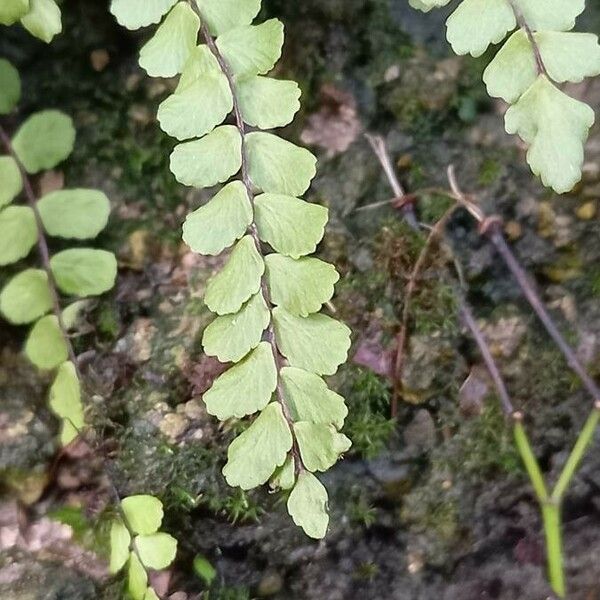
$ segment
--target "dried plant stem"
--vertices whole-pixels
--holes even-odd
[[[53,312],[57,320],[60,331],[66,346],[69,358],[73,364],[79,380],[82,380],[76,355],[63,320],[59,294],[55,278],[50,263],[51,257],[41,216],[37,206],[37,198],[27,172],[14,150],[10,137],[4,128],[0,124],[0,140],[6,151],[15,161],[18,166],[23,184],[23,189],[26,200],[34,215],[37,232],[37,247],[42,267],[46,274],[53,307]]]
[[[594,400],[594,406],[579,434],[553,489],[549,492],[539,463],[533,450],[523,423],[525,415],[515,409],[506,385],[483,333],[478,326],[472,311],[461,291],[457,289],[459,313],[463,322],[469,330],[480,352],[497,392],[503,411],[511,419],[515,444],[523,462],[541,509],[546,545],[548,576],[553,591],[560,598],[566,597],[566,583],[564,569],[561,508],[564,496],[591,442],[600,422],[600,395],[598,386],[587,373],[555,325],[525,271],[519,264],[502,234],[501,221],[498,217],[485,215],[481,208],[468,196],[462,192],[457,182],[453,168],[449,167],[448,176],[452,191],[436,190],[457,202],[469,212],[479,225],[481,234],[488,238],[515,278],[527,300],[554,341],[565,356],[570,367],[575,371]],[[425,248],[419,257],[409,283],[399,338],[399,349],[396,376],[401,375],[403,346],[406,342],[408,305],[425,252]],[[401,187],[394,189],[396,176],[382,138],[370,136],[369,140],[385,171],[395,194],[398,188],[404,194]],[[434,230],[437,236],[444,228],[439,222],[433,229],[426,245],[431,241]],[[418,223],[411,203],[403,205],[411,211],[414,222]]]
[[[246,129],[237,95],[234,75],[229,65],[217,46],[196,3],[191,2],[190,6],[199,16],[201,25],[200,35],[215,58],[227,80],[233,100],[233,109],[235,124],[241,138],[241,179],[244,186],[254,214],[255,214],[254,204],[255,198],[254,187],[250,178],[247,148]],[[297,474],[305,469],[302,460],[293,426],[294,422],[288,405],[286,401],[280,374],[283,366],[283,358],[278,346],[273,321],[273,307],[265,274],[261,280],[261,293],[270,314],[269,324],[266,331],[265,341],[270,344],[276,365],[277,377],[276,397],[289,428],[293,440],[292,451],[295,467]],[[262,257],[264,255],[254,216],[248,231],[253,239],[257,250]]]
[[[448,170],[448,176],[453,193],[451,197],[457,199],[468,211],[479,224],[481,234],[488,239],[513,275],[523,294],[548,333],[564,356],[570,368],[578,375],[587,391],[592,397],[594,402],[600,401],[600,389],[584,368],[576,354],[563,337],[544,305],[528,275],[520,265],[502,233],[502,222],[499,217],[485,215],[481,208],[469,197],[463,193],[457,183],[454,171],[451,166]]]
[[[391,415],[393,419],[397,417],[399,401],[402,395],[402,378],[403,372],[405,351],[412,298],[416,288],[419,277],[434,243],[442,236],[445,228],[449,220],[459,206],[459,204],[453,204],[431,229],[410,275],[406,289],[401,320],[401,327],[397,337],[397,344],[393,377],[394,385],[391,407]]]

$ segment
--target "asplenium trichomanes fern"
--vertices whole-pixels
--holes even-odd
[[[501,98],[511,105],[505,116],[505,125],[508,133],[519,135],[528,146],[527,159],[534,174],[540,176],[544,184],[559,193],[570,191],[580,179],[584,155],[584,144],[594,120],[594,112],[588,105],[565,94],[555,85],[567,82],[581,82],[584,78],[600,74],[600,48],[596,34],[571,32],[585,7],[585,0],[463,0],[447,20],[447,38],[457,54],[470,54],[475,57],[482,55],[490,45],[502,42],[508,33],[516,29],[488,66],[484,74],[484,81],[491,96]],[[452,0],[409,0],[410,5],[426,12],[433,8],[448,5]]]
[[[111,10],[121,24],[133,30],[165,19],[140,52],[140,64],[151,76],[170,77],[182,73],[176,91],[161,104],[157,116],[164,131],[181,141],[171,154],[171,169],[180,183],[202,189],[226,183],[208,203],[186,217],[183,238],[194,252],[214,256],[233,246],[223,269],[208,282],[204,302],[217,316],[202,336],[205,353],[233,366],[217,379],[204,398],[209,412],[222,420],[255,416],[248,428],[231,443],[223,472],[229,484],[247,490],[268,482],[290,492],[287,505],[292,518],[310,537],[323,538],[328,524],[327,491],[312,473],[329,469],[350,446],[350,440],[340,433],[347,411],[343,398],[329,389],[321,376],[334,374],[347,355],[351,333],[345,325],[318,311],[331,299],[338,276],[333,266],[308,255],[314,252],[323,235],[328,216],[327,209],[301,200],[316,173],[316,159],[310,152],[264,130],[288,125],[300,107],[297,83],[265,77],[280,57],[284,38],[283,24],[275,19],[253,26],[262,0],[113,0]],[[231,124],[222,124],[231,115]]]
[[[65,445],[75,439],[85,422],[77,364],[68,333],[76,328],[78,316],[85,303],[81,298],[102,294],[114,286],[117,268],[116,258],[111,252],[80,246],[63,250],[51,256],[46,236],[78,241],[95,238],[107,225],[110,209],[109,200],[103,192],[91,189],[66,189],[50,192],[37,199],[31,177],[57,166],[71,155],[75,139],[75,131],[71,118],[57,110],[47,110],[30,115],[12,137],[0,122],[0,267],[12,265],[28,257],[34,246],[38,246],[41,268],[25,268],[11,278],[0,292],[0,314],[14,325],[32,325],[25,344],[25,354],[35,366],[44,371],[57,370],[50,391],[50,407],[62,421],[61,442]],[[7,61],[0,58],[0,117],[11,114],[20,99],[21,85],[18,71]],[[63,306],[60,293],[74,300]],[[14,203],[22,196],[26,204]]]

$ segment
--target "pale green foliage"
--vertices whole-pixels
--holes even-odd
[[[279,340],[280,349],[291,365],[322,375],[333,375],[337,369],[346,359],[350,344],[350,331],[345,325],[328,316],[320,314],[313,314],[307,317],[300,317],[291,314],[280,307],[276,307],[273,311],[275,330]]]
[[[4,59],[0,59],[0,115],[8,114],[13,111],[20,98],[21,92],[21,85],[20,78],[16,69],[11,63]]]
[[[62,32],[61,10],[55,0],[30,0],[30,11],[21,18],[22,25],[34,36],[47,43],[51,42],[56,35]]]
[[[172,563],[175,557],[177,548],[177,542],[171,535],[160,532],[149,535],[141,535],[136,537],[134,542],[138,552],[141,561],[144,566],[156,570],[164,569]]]
[[[236,76],[248,76],[268,73],[274,66],[280,57],[284,38],[283,24],[275,18],[258,25],[252,25],[228,31],[217,38],[217,46],[230,68]]]
[[[580,178],[584,158],[583,144],[594,121],[594,112],[589,106],[559,91],[545,76],[540,75],[536,81],[520,99],[505,113],[506,128],[509,133],[517,133],[529,146],[527,156],[533,172],[541,177],[543,183],[560,193],[570,191]]]
[[[158,118],[162,129],[168,134],[180,140],[184,140],[196,137],[200,137],[213,130],[215,126],[222,122],[233,107],[233,98],[226,77],[220,72],[213,74],[211,73],[169,96],[159,107]]]
[[[251,236],[247,235],[236,244],[224,268],[210,280],[207,286],[205,296],[205,303],[211,311],[220,315],[234,313],[253,295],[259,291],[263,274],[265,270],[265,265],[263,259],[259,253]]]
[[[328,217],[328,210],[324,207],[306,202],[292,197],[275,194],[263,194],[255,198],[255,217],[259,234],[261,240],[271,245],[277,252],[294,258],[298,258],[313,253],[323,236]]]
[[[243,237],[253,218],[253,212],[247,192],[242,182],[234,181],[223,187],[210,202],[188,215],[183,227],[183,239],[194,252],[206,255],[218,255],[226,248],[231,246],[235,241]]]
[[[40,199],[37,205],[45,230],[49,235],[69,239],[89,239],[94,238],[107,226],[110,209],[110,202],[103,192],[91,189],[74,189],[72,190],[61,190],[50,193]]]
[[[463,0],[447,20],[448,39],[457,54],[482,55],[490,45],[501,42],[511,30],[518,29],[498,52],[484,73],[484,80],[490,95],[502,98],[513,106],[508,110],[505,120],[507,133],[517,133],[529,146],[527,158],[533,172],[540,177],[543,183],[559,193],[570,191],[580,179],[584,148],[589,129],[594,121],[593,110],[563,94],[553,83],[580,82],[586,77],[600,75],[600,47],[596,35],[570,32],[585,6],[585,0],[481,0]],[[448,2],[438,0],[410,0],[411,6],[426,11]]]
[[[110,563],[109,567],[110,573],[114,574],[119,572],[124,567],[128,560],[130,550],[131,536],[127,528],[123,522],[119,520],[112,521],[110,532]]]
[[[240,361],[248,352],[256,347],[262,339],[263,333],[270,321],[270,314],[262,294],[256,293],[237,313],[220,316],[213,320],[204,331],[202,342],[207,355],[216,357],[223,363]]]
[[[229,484],[247,490],[269,481],[274,488],[291,490],[289,509],[295,521],[314,537],[323,537],[328,524],[326,490],[306,469],[326,470],[349,448],[348,438],[339,433],[347,413],[343,398],[329,389],[320,375],[333,374],[346,358],[351,341],[348,327],[318,312],[331,299],[339,276],[333,266],[307,256],[315,251],[324,234],[328,210],[297,198],[307,191],[316,173],[316,158],[307,150],[265,131],[247,132],[250,127],[264,130],[289,125],[299,108],[300,88],[295,82],[265,77],[282,54],[283,26],[276,18],[255,26],[252,22],[260,10],[261,0],[194,0],[193,7],[201,22],[199,46],[186,38],[193,27],[169,27],[169,22],[175,20],[177,7],[167,15],[156,36],[156,64],[183,71],[175,91],[161,103],[157,116],[164,131],[181,141],[171,155],[170,167],[179,183],[201,189],[226,184],[207,202],[188,216],[183,227],[183,239],[193,251],[214,257],[230,247],[228,259],[207,284],[203,300],[216,317],[206,328],[202,340],[205,352],[225,363],[234,363],[203,396],[209,413],[223,420],[252,417],[252,423],[231,443],[223,473]],[[129,27],[136,25],[145,9],[133,1],[128,9],[118,0],[113,0],[112,12]],[[141,64],[151,72],[164,75],[165,70],[148,68],[147,50],[142,51]],[[139,590],[145,585],[134,562],[132,577],[140,579]],[[155,15],[165,15],[170,6],[163,6]],[[235,124],[222,124],[233,113]],[[295,428],[304,436],[301,449]]]
[[[330,424],[341,429],[348,412],[343,397],[329,389],[325,381],[316,374],[294,367],[284,367],[281,371],[281,379],[288,401],[288,405],[294,421],[306,421],[314,423]]]
[[[301,421],[294,424],[294,430],[303,462],[308,471],[326,471],[336,462],[341,454],[350,448],[351,442],[346,436],[336,431],[335,427],[326,424]]]
[[[61,330],[60,329],[57,317],[53,315],[49,315],[43,317],[36,322],[30,332],[25,345],[25,354],[34,365],[43,370],[47,370],[54,369],[67,360],[68,356],[67,346]]]
[[[65,294],[82,297],[100,295],[114,287],[117,271],[117,264],[115,256],[110,252],[103,250],[88,248],[74,248],[59,252],[52,257],[50,263],[58,288]]]
[[[9,206],[0,212],[0,266],[11,264],[27,256],[35,244],[37,239],[37,231],[34,213],[29,207],[21,206]]]
[[[176,146],[171,156],[170,167],[177,180],[182,184],[201,188],[208,187],[224,182],[237,173],[241,166],[241,137],[236,127],[229,124],[218,128],[199,140],[184,143]]]
[[[30,0],[3,0],[0,3],[0,24],[5,25],[11,25],[26,15],[30,8]]]
[[[0,293],[0,311],[5,319],[14,324],[25,324],[33,322],[50,311],[52,307],[52,299],[48,283],[48,278],[45,271],[37,269],[26,269],[13,277],[5,286]]]
[[[79,316],[87,305],[86,301],[75,302],[61,310],[59,292],[53,288],[55,282],[64,293],[83,296],[100,294],[113,286],[116,275],[116,259],[112,253],[91,249],[66,249],[52,257],[44,269],[27,268],[11,277],[0,292],[0,312],[5,319],[16,325],[33,324],[25,344],[24,353],[34,365],[43,370],[58,369],[48,393],[50,408],[61,420],[60,442],[64,445],[76,438],[84,424],[84,411],[76,366],[69,359],[67,332],[77,327]],[[0,210],[0,266],[10,264],[28,256],[32,248],[39,242],[42,257],[46,255],[47,245],[44,234],[71,239],[87,239],[96,237],[107,224],[110,207],[107,197],[100,191],[85,189],[61,190],[47,194],[38,201],[33,197],[32,186],[30,181],[25,194],[29,206],[13,205]],[[6,143],[6,150],[14,152],[14,156],[0,156],[0,209],[14,201],[22,192],[27,174],[54,167],[64,160],[72,151],[75,133],[71,119],[58,111],[45,111],[29,117],[21,126],[11,144]]]
[[[244,120],[249,125],[263,129],[282,127],[290,123],[300,108],[300,98],[301,92],[297,83],[293,81],[278,80],[260,76],[253,76],[240,79],[236,87],[236,92]]]
[[[176,4],[178,0],[112,0],[110,10],[120,24],[130,29],[138,29],[159,22],[165,13]]]
[[[0,156],[0,209],[14,200],[22,190],[22,178],[17,163],[12,157],[6,156]]]
[[[516,19],[512,9],[506,0],[463,0],[459,6],[447,20],[447,37],[454,50],[458,54],[471,54],[476,57],[482,55],[491,43],[495,44],[503,40],[507,33],[516,27]]]
[[[260,132],[255,132],[247,135],[247,147],[250,176],[254,184],[264,192],[294,196],[300,196],[307,190],[316,173],[316,158],[307,150],[297,146],[272,134]]]
[[[163,509],[161,501],[153,496],[145,495],[136,495],[125,498],[121,503],[122,510],[129,526],[132,532],[136,534],[151,534],[156,532],[160,527],[163,517]]]
[[[133,600],[151,600],[158,597],[152,588],[148,586],[148,569],[157,570],[165,569],[174,561],[177,550],[177,540],[167,533],[159,532],[163,518],[163,504],[158,498],[148,495],[135,495],[124,498],[120,504],[120,515],[112,521],[110,532],[110,573],[115,574],[127,566],[127,590]]]
[[[292,434],[284,416],[280,405],[273,401],[265,408],[251,425],[232,442],[228,450],[228,460],[223,470],[227,482],[232,486],[238,486],[245,490],[251,489],[266,482],[271,476],[277,467],[283,465],[292,446]]]
[[[303,528],[307,535],[313,538],[319,539],[324,537],[326,533],[329,521],[327,507],[328,497],[326,489],[312,473],[304,472],[298,477],[298,481],[288,499],[287,506],[290,514],[297,525]]]
[[[82,405],[80,384],[75,367],[72,362],[64,362],[58,369],[54,382],[50,388],[49,399],[49,403],[50,407],[57,416],[62,419],[61,442],[64,446],[69,443],[78,436],[80,430],[84,425],[83,403]]]
[[[186,2],[179,2],[170,12],[155,34],[141,50],[139,62],[149,75],[156,77],[172,77],[181,72],[189,55],[196,45],[196,40],[200,25],[198,17]]]
[[[261,6],[261,0],[195,0],[209,28],[211,34],[215,35],[219,35],[233,29],[250,24],[258,14]]]
[[[306,258],[294,259],[278,254],[271,254],[265,258],[267,280],[271,293],[271,300],[273,304],[281,306],[294,315],[306,316],[320,310],[323,304],[332,298],[335,284],[340,277],[333,266],[315,258]]]
[[[21,126],[13,139],[13,147],[19,159],[29,174],[34,174],[44,170],[52,169],[67,158],[72,152],[75,139],[75,131],[71,118],[57,110],[47,110],[35,114],[28,118]]]
[[[225,420],[233,417],[240,418],[250,415],[265,408],[270,401],[277,384],[277,371],[270,344],[262,342],[240,362],[227,371],[216,380],[209,391],[205,393],[204,398],[208,412],[221,420]],[[237,390],[243,390],[243,394],[239,395]]]

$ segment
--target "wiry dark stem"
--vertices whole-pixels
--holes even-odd
[[[37,198],[27,172],[22,164],[13,148],[11,140],[9,136],[2,126],[0,126],[0,140],[6,151],[15,161],[18,166],[21,176],[23,184],[23,189],[26,200],[34,215],[37,231],[37,243],[38,251],[43,268],[46,274],[52,301],[54,314],[57,319],[59,327],[67,349],[70,361],[72,362],[76,370],[78,378],[81,382],[81,377],[76,356],[63,320],[58,291],[55,278],[51,268],[50,259],[50,253],[46,238],[41,216],[37,207]]]
[[[200,18],[201,26],[200,32],[204,41],[214,56],[227,80],[233,99],[233,110],[236,128],[238,129],[241,139],[241,180],[244,185],[254,213],[254,203],[255,199],[254,188],[249,173],[246,133],[246,128],[237,96],[234,75],[229,65],[219,50],[205,23],[199,10],[195,3],[190,4]],[[295,466],[297,473],[305,469],[302,461],[293,427],[294,422],[288,405],[286,401],[280,374],[284,365],[281,353],[278,346],[273,321],[273,307],[267,282],[264,274],[261,280],[261,293],[270,313],[270,318],[266,333],[265,340],[270,344],[276,365],[277,377],[276,397],[290,430],[293,441],[292,453],[294,458]],[[260,255],[264,256],[255,220],[254,218],[248,230],[255,243],[256,248]]]
[[[508,414],[512,414],[514,410],[507,390],[481,330],[472,315],[472,311],[462,294],[458,293],[458,299],[459,313],[467,327],[471,332],[482,354],[484,361],[497,388],[504,411]],[[395,194],[406,195],[399,182],[384,140],[379,136],[367,135],[367,138],[377,157]],[[396,362],[394,376],[394,386],[395,390],[392,407],[392,415],[396,416],[398,399],[401,392],[401,382],[403,362],[403,350],[407,334],[407,305],[405,304],[403,315],[403,322],[397,340]],[[411,201],[402,205],[402,214],[405,221],[412,229],[422,235],[422,232]],[[448,217],[442,219],[442,224],[434,229],[436,236],[440,235]],[[452,214],[449,210],[447,215]],[[407,294],[409,300],[411,295]],[[454,198],[459,202],[459,198]]]
[[[547,70],[543,60],[539,46],[535,38],[534,33],[525,18],[521,10],[514,1],[510,0],[510,4],[516,19],[518,25],[526,34],[531,46],[535,58],[538,75],[542,74],[548,76]]]
[[[488,216],[466,195],[461,191],[456,181],[453,169],[449,168],[449,174],[450,184],[454,193],[453,197],[457,198],[479,224],[481,234],[485,236],[494,247],[512,274],[523,294],[546,330],[565,358],[569,367],[577,374],[584,386],[595,402],[600,401],[600,388],[590,376],[577,357],[576,353],[565,340],[547,310],[529,277],[518,261],[503,235],[501,218],[494,216]]]

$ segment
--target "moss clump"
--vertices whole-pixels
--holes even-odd
[[[345,432],[353,442],[353,451],[366,458],[373,458],[383,451],[389,442],[395,427],[395,421],[389,418],[391,393],[389,384],[382,378],[369,371],[357,369],[348,390],[345,394],[348,400],[349,412],[345,426]]]

